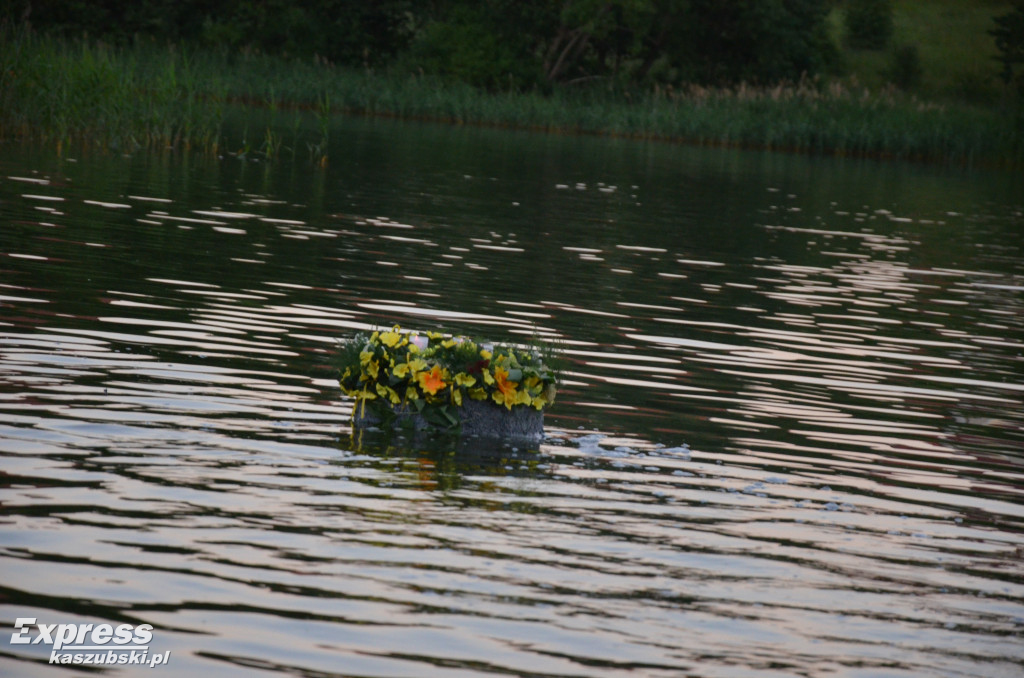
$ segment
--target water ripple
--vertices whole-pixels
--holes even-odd
[[[41,175],[7,163],[1,170],[0,307],[1,610],[8,619],[33,615],[50,622],[114,620],[154,625],[154,645],[171,652],[175,671],[209,674],[646,676],[1015,675],[1022,667],[1024,512],[1024,391],[1019,378],[1024,337],[1024,254],[1012,238],[1019,213],[941,213],[896,202],[849,208],[786,190],[751,190],[719,167],[676,178],[687,186],[717,176],[715,185],[686,194],[633,177],[578,175],[556,163],[539,184],[460,167],[395,182],[390,172],[294,178],[231,163],[194,168],[198,182],[134,160],[95,158]],[[511,340],[541,336],[556,342],[568,366],[542,442],[532,448],[353,431],[331,367],[337,340],[392,323]],[[45,647],[5,649],[2,661],[27,675],[45,673]],[[705,193],[749,208],[711,240],[703,224],[721,222],[720,202],[703,205]],[[972,248],[947,247],[961,227],[972,229]],[[148,179],[125,181],[125,163]],[[316,194],[316,183],[329,177],[338,184]]]

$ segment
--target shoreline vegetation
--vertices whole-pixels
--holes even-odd
[[[891,159],[1003,168],[1024,166],[1024,113],[1018,103],[982,104],[925,101],[892,87],[873,90],[827,78],[805,78],[793,84],[757,87],[747,85],[627,88],[603,85],[563,87],[550,91],[492,91],[427,74],[385,69],[339,67],[317,58],[301,60],[255,53],[230,54],[222,50],[140,40],[118,47],[85,38],[60,38],[19,26],[0,26],[0,141],[30,141],[56,145],[59,152],[70,146],[132,152],[143,149],[176,149],[223,154],[253,154],[271,160],[288,148],[297,157],[307,151],[314,163],[327,164],[330,116],[341,113],[570,134],[585,134],[813,154]],[[224,119],[249,119],[259,120],[260,132],[254,133],[246,121],[244,139],[228,139]],[[318,132],[306,133],[299,152],[300,116],[312,116]],[[293,130],[287,147],[283,143],[289,127]]]

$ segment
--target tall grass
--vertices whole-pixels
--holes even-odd
[[[217,151],[222,145],[225,108],[230,105],[244,112],[259,108],[260,120],[272,119],[260,144],[246,144],[271,159],[280,155],[282,138],[274,123],[280,109],[309,109],[320,128],[320,139],[308,144],[312,161],[326,165],[331,115],[342,112],[569,133],[588,133],[802,152],[1016,166],[1024,165],[1024,125],[1020,111],[952,103],[930,104],[892,90],[874,92],[833,83],[804,82],[789,87],[620,91],[602,87],[558,90],[549,96],[538,92],[488,93],[460,84],[408,73],[352,71],[315,61],[300,62],[252,54],[238,55],[141,44],[119,52],[95,43],[61,41],[8,27],[0,37],[0,137],[66,143],[73,141],[118,149],[181,147]]]
[[[54,141],[59,147],[72,141],[131,151],[141,147],[199,147],[216,151],[227,90],[222,80],[213,73],[204,71],[201,82],[188,53],[144,46],[118,52],[103,45],[83,41],[65,42],[18,29],[5,28],[0,33],[0,137]]]

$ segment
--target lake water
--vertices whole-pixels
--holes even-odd
[[[112,675],[273,676],[1021,676],[1024,663],[1024,182],[1017,174],[382,121],[338,119],[326,169],[313,168],[304,151],[271,164],[252,158],[82,152],[59,161],[49,149],[5,146],[0,162],[0,614],[9,632],[16,622],[153,625],[150,655],[170,652],[165,667],[110,667]],[[568,362],[542,445],[523,446],[351,433],[350,410],[331,372],[336,342],[364,329],[397,324],[508,341],[537,335],[557,340]],[[50,665],[52,645],[10,643],[0,642],[0,674],[15,676],[66,675],[76,668]]]

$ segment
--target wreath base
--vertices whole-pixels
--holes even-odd
[[[447,408],[454,420],[450,422],[438,421],[433,416],[430,420],[407,404],[387,405],[389,415],[382,418],[373,407],[365,407],[363,402],[356,402],[352,419],[353,426],[361,428],[386,426],[389,422],[394,429],[408,428],[417,431],[435,431],[458,430],[464,435],[503,439],[507,438],[536,440],[543,437],[544,411],[528,406],[517,406],[510,409],[488,401],[467,400],[460,406]]]

